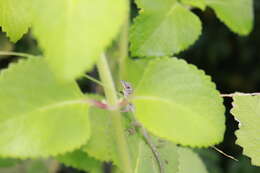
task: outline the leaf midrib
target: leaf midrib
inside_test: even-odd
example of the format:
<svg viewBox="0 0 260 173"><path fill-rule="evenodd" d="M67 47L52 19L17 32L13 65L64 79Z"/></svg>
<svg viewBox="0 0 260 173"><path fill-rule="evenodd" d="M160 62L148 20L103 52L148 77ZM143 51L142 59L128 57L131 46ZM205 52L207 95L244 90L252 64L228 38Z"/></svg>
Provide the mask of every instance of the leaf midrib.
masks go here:
<svg viewBox="0 0 260 173"><path fill-rule="evenodd" d="M182 108L182 110L184 110L190 114L193 115L195 114L195 117L199 117L204 119L205 120L209 123L211 123L209 119L201 117L197 112L191 109L189 108L191 107L184 106L175 102L174 101L169 99L163 98L156 96L136 96L131 100L135 101L133 100L152 100L159 101L167 103L171 105L176 105Z"/></svg>
<svg viewBox="0 0 260 173"><path fill-rule="evenodd" d="M75 100L69 100L53 104L51 104L47 106L43 106L39 108L39 107L31 111L26 112L21 114L18 116L13 116L10 118L3 120L1 124L3 124L18 118L23 118L27 115L34 113L32 112L37 112L46 111L52 109L69 105L80 104L87 104L87 101L83 99L79 99Z"/></svg>
<svg viewBox="0 0 260 173"><path fill-rule="evenodd" d="M140 45L141 45L137 50L139 51L141 48L141 51L146 44L145 43L149 41L152 36L153 38L153 36L163 23L164 23L165 19L169 17L174 10L178 5L178 2L176 2L171 6L173 7L169 8L166 12L165 11L161 17L163 19L158 23L157 27L154 27L154 30L153 30L148 38L149 39L144 39L144 41L142 41ZM157 12L156 14L158 15L158 13L160 14L160 12Z"/></svg>

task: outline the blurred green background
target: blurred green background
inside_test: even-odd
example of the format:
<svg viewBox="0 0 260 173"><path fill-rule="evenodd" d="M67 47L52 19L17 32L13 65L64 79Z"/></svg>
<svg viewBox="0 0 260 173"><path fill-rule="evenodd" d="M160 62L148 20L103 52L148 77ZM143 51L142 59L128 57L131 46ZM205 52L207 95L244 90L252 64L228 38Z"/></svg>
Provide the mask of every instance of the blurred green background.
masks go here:
<svg viewBox="0 0 260 173"><path fill-rule="evenodd" d="M260 92L260 0L254 0L255 18L255 24L254 29L250 35L246 37L241 37L233 33L217 19L213 11L209 9L203 12L199 10L193 10L200 18L203 23L203 33L198 41L187 50L175 56L182 58L204 70L209 75L216 84L221 93L232 93L236 91L245 92ZM223 151L237 158L240 162L236 162L224 156L212 149L196 149L204 161L208 169L209 173L260 173L260 167L251 166L249 157L242 156L242 148L234 144L236 139L234 132L238 127L238 123L234 119L234 118L229 112L232 100L229 98L225 98L225 104L227 109L226 114L226 122L227 128L224 142L217 146ZM18 160L0 160L0 173L17 173L17 171L23 173L45 173L49 171L63 173L79 173L80 171L63 165L59 166L55 161L44 161L39 160L22 162ZM25 52L33 54L40 54L41 52L37 47L37 43L29 32L22 39L15 44L9 42L4 33L0 32L0 51L8 51ZM0 56L0 68L6 68L10 62L16 61L17 57L13 56ZM95 85L91 84L86 80L80 80L79 83L84 91L91 91ZM137 15L137 7L132 2L132 18ZM95 71L91 74L96 75Z"/></svg>

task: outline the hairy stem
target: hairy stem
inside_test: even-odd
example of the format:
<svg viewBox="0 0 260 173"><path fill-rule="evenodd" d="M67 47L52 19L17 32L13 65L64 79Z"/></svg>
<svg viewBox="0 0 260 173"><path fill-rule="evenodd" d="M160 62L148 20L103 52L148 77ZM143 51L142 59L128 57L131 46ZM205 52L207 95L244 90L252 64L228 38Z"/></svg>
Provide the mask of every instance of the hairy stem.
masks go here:
<svg viewBox="0 0 260 173"><path fill-rule="evenodd" d="M128 150L128 146L125 137L122 122L121 114L119 110L113 110L115 111L111 111L111 117L113 125L113 128L117 145L119 156L121 163L124 169L124 173L133 173L131 165L130 158ZM98 70L101 80L104 85L104 90L107 101L109 105L113 107L116 106L118 101L117 94L110 70L108 64L107 60L105 56L106 55L102 55L99 60L97 64Z"/></svg>

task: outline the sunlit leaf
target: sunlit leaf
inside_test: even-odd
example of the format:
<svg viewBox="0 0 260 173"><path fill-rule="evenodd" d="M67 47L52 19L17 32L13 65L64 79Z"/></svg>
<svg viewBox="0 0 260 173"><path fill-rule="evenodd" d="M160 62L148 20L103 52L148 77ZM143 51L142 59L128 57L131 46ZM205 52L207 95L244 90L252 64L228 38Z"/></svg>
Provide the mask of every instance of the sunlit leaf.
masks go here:
<svg viewBox="0 0 260 173"><path fill-rule="evenodd" d="M206 1L204 0L181 0L182 3L186 5L191 5L189 6L197 7L203 10L205 10L206 6Z"/></svg>
<svg viewBox="0 0 260 173"><path fill-rule="evenodd" d="M259 125L260 123L260 96L252 96L240 95L238 92L233 98L234 102L233 103L233 107L231 111L231 112L239 122L239 130L235 132L237 139L236 143L241 146L243 147L243 153L251 158L252 164L260 166L260 143L259 139L260 129Z"/></svg>
<svg viewBox="0 0 260 173"><path fill-rule="evenodd" d="M127 0L78 0L41 0L36 2L35 13L35 19L33 23L33 30L35 35L39 42L40 47L43 49L45 56L53 71L55 71L61 78L68 80L78 77L93 66L96 60L116 35L127 13Z"/></svg>
<svg viewBox="0 0 260 173"><path fill-rule="evenodd" d="M227 25L232 31L241 35L246 35L250 33L253 27L253 21L254 17L253 10L253 0L206 0L208 6L209 6L214 9L215 12L219 19Z"/></svg>
<svg viewBox="0 0 260 173"><path fill-rule="evenodd" d="M145 68L145 72L142 74L142 77L136 89L134 88L135 92L132 100L136 108L136 116L143 125L154 134L180 144L194 146L206 146L213 145L222 141L225 128L225 121L223 101L219 93L216 89L209 76L205 75L203 71L197 69L195 66L187 64L185 61L174 58L170 58L164 57L164 58L152 60Z"/></svg>
<svg viewBox="0 0 260 173"><path fill-rule="evenodd" d="M175 1L153 1L151 2L141 0L137 2L140 8L142 8L139 16L135 19L131 29L130 36L131 45L130 49L133 56L162 56L175 54L187 48L197 40L201 32L201 23L198 17Z"/></svg>
<svg viewBox="0 0 260 173"><path fill-rule="evenodd" d="M9 37L11 41L15 42L21 38L23 34L25 34L28 30L28 29L31 25L33 15L32 15L31 11L31 7L32 1L30 0L1 0L0 3L0 26L2 27L2 31L6 32L7 36Z"/></svg>
<svg viewBox="0 0 260 173"><path fill-rule="evenodd" d="M30 58L25 60L21 60L17 63L11 65L8 69L1 72L0 79L0 99L1 103L0 108L0 155L5 156L26 158L24 157L34 157L55 155L78 148L86 142L90 135L90 130L87 110L88 106L84 100L85 96L83 95L75 82L64 83L58 80L50 71L44 58Z"/></svg>

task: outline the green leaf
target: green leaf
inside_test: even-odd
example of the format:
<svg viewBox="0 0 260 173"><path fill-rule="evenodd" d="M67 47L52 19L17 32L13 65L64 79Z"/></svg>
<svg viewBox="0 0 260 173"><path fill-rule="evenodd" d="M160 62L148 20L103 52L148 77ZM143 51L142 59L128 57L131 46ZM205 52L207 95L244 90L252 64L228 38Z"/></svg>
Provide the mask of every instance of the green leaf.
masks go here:
<svg viewBox="0 0 260 173"><path fill-rule="evenodd" d="M130 49L133 56L162 56L175 54L186 49L197 40L201 32L201 23L198 17L175 1L167 1L163 6L164 2L159 1L154 4L154 6L148 6L145 2L141 3L140 1L139 6L143 9L140 14L135 20L130 31L130 37L131 45Z"/></svg>
<svg viewBox="0 0 260 173"><path fill-rule="evenodd" d="M135 88L136 88L139 82L142 77L142 75L145 70L144 66L145 67L149 62L151 60L146 58L144 59L140 59L134 60L136 59L130 59L130 58L126 60L126 67L125 65L126 70L124 71L128 72L123 77L124 80L126 80L131 83L131 85Z"/></svg>
<svg viewBox="0 0 260 173"><path fill-rule="evenodd" d="M85 146L83 148L84 152L85 151L91 156L98 160L107 161L113 161L117 162L117 155L114 138L112 122L111 123L110 115L108 111L92 107L89 109L89 113L91 125L91 136L89 140Z"/></svg>
<svg viewBox="0 0 260 173"><path fill-rule="evenodd" d="M77 150L70 153L67 153L63 155L59 156L56 157L57 160L65 164L65 165L73 167L78 169L81 170L89 171L91 173L103 173L103 167L102 162L98 161L93 158L89 157L89 155L81 150Z"/></svg>
<svg viewBox="0 0 260 173"><path fill-rule="evenodd" d="M231 112L240 123L239 126L239 130L235 132L237 139L236 143L241 146L243 147L243 153L248 156L251 157L252 164L260 166L260 141L258 140L260 135L260 126L259 128L260 120L260 114L259 116L260 108L260 96L248 96L237 93L233 98L234 102L232 103L233 105Z"/></svg>
<svg viewBox="0 0 260 173"><path fill-rule="evenodd" d="M0 26L2 27L2 31L6 32L8 37L9 37L12 42L15 42L21 38L23 34L25 34L28 30L28 29L31 25L32 18L31 9L31 1L29 0L1 0L0 3Z"/></svg>
<svg viewBox="0 0 260 173"><path fill-rule="evenodd" d="M43 1L37 1L37 5L35 9L35 19L33 23L33 31L38 40L40 45L44 51L45 56L52 69L63 79L68 80L78 77L86 71L91 69L97 59L115 36L127 14L127 0L78 0L45 0Z"/></svg>
<svg viewBox="0 0 260 173"><path fill-rule="evenodd" d="M179 161L179 172L177 173L208 173L208 172L204 164L198 155L191 150L187 148L178 147Z"/></svg>
<svg viewBox="0 0 260 173"><path fill-rule="evenodd" d="M107 161L113 161L114 164L122 170L118 155L116 144L114 138L114 134L112 130L112 126L108 111L95 108L91 108L89 113L91 122L91 132L92 130L91 138L83 149L85 151L91 156L98 160ZM159 173L157 162L150 147L146 144L141 135L137 131L133 134L129 134L128 130L134 128L129 121L127 116L132 116L129 114L124 114L125 133L133 166L135 173ZM178 164L178 156L176 147L174 144L165 141L162 146L158 150L160 153L164 163L164 167L171 173L177 172ZM158 140L154 141L154 145L158 145Z"/></svg>
<svg viewBox="0 0 260 173"><path fill-rule="evenodd" d="M143 76L136 89L132 100L136 108L136 116L143 125L150 131L156 135L174 142L180 144L200 147L213 145L222 141L225 129L225 121L223 101L219 93L215 88L215 84L211 82L210 77L206 75L203 71L197 69L195 66L187 64L185 61L174 58L170 58L164 57L164 58L152 60L145 68L144 74L138 74Z"/></svg>
<svg viewBox="0 0 260 173"><path fill-rule="evenodd" d="M182 3L186 5L190 5L191 6L200 8L201 10L205 10L206 6L206 1L204 0L181 0L181 4Z"/></svg>
<svg viewBox="0 0 260 173"><path fill-rule="evenodd" d="M28 157L37 157L41 156L45 157L73 150L79 147L86 142L90 135L90 130L87 110L88 106L84 100L85 96L83 95L75 82L64 83L58 80L50 71L44 58L30 58L25 60L20 60L18 63L10 65L8 69L3 71L0 76L0 132L0 155L4 156L25 158Z"/></svg>
<svg viewBox="0 0 260 173"><path fill-rule="evenodd" d="M251 31L253 27L254 14L253 13L253 0L206 0L208 6L209 6L214 9L215 12L218 18L223 22L234 32L241 35L248 35Z"/></svg>

